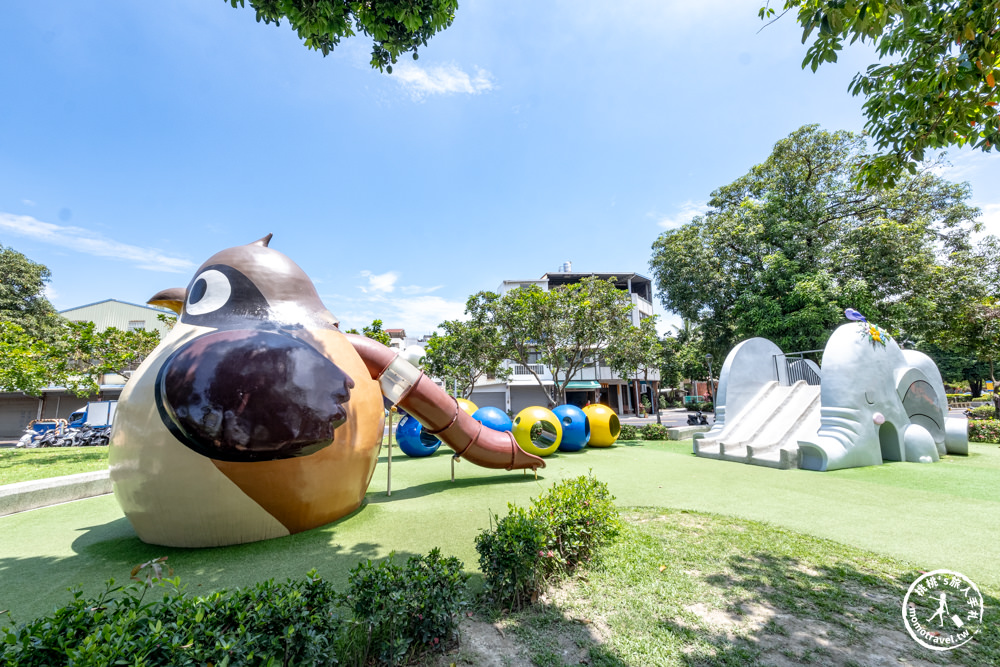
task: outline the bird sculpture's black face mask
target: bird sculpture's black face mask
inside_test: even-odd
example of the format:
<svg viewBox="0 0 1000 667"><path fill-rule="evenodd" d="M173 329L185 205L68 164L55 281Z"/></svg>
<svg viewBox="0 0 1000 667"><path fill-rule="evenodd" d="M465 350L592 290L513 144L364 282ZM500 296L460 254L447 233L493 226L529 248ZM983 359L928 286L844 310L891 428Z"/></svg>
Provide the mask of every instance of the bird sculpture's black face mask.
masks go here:
<svg viewBox="0 0 1000 667"><path fill-rule="evenodd" d="M309 455L333 443L335 429L344 422L354 380L301 336L304 324L274 320L268 301L251 279L233 267L215 263L202 268L187 289L181 323L216 329L195 338L169 356L160 369L155 386L156 404L163 423L182 444L211 459L240 462L261 461Z"/></svg>
<svg viewBox="0 0 1000 667"><path fill-rule="evenodd" d="M266 298L251 280L235 268L219 264L203 267L186 290L186 299L181 317L182 323L219 329L232 328L246 328L264 324L269 320L270 308Z"/></svg>

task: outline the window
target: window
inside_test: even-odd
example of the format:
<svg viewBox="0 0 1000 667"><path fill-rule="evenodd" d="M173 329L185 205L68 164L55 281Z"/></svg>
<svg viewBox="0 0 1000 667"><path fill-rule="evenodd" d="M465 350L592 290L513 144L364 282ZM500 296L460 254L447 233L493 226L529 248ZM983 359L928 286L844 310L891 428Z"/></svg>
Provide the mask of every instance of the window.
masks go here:
<svg viewBox="0 0 1000 667"><path fill-rule="evenodd" d="M143 320L130 320L128 324L128 331L145 330L146 328L146 322Z"/></svg>

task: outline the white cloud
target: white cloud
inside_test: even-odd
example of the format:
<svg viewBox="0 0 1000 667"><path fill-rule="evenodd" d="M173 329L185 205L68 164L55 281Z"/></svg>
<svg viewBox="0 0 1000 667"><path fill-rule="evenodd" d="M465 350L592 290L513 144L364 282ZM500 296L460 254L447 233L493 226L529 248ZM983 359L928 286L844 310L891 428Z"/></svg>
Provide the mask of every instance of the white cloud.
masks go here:
<svg viewBox="0 0 1000 667"><path fill-rule="evenodd" d="M976 204L981 208L982 214L977 220L984 224L984 233L1000 236L1000 203L992 203L988 204Z"/></svg>
<svg viewBox="0 0 1000 667"><path fill-rule="evenodd" d="M931 167L931 172L950 181L959 182L968 180L978 175L981 171L990 167L995 159L994 155L981 152L965 150L960 152L952 153L943 153L939 155L940 163Z"/></svg>
<svg viewBox="0 0 1000 667"><path fill-rule="evenodd" d="M37 203L29 199L24 199L23 198L22 203L27 206L35 206L36 204Z"/></svg>
<svg viewBox="0 0 1000 667"><path fill-rule="evenodd" d="M110 258L131 263L142 269L175 273L187 272L196 265L192 262L186 259L167 255L157 249L134 246L108 239L92 231L77 227L63 226L43 222L29 216L20 216L7 213L0 213L0 230L16 235L44 242L78 252L95 256Z"/></svg>
<svg viewBox="0 0 1000 667"><path fill-rule="evenodd" d="M424 68L414 65L402 63L395 67L390 77L408 91L415 100L431 95L462 93L474 95L493 90L495 86L490 73L478 67L472 76L453 64Z"/></svg>
<svg viewBox="0 0 1000 667"><path fill-rule="evenodd" d="M367 278L368 282L367 286L360 286L361 291L365 293L392 293L395 289L395 283L398 279L398 274L392 271L381 274L376 274L366 270L361 272L362 276Z"/></svg>
<svg viewBox="0 0 1000 667"><path fill-rule="evenodd" d="M408 333L417 334L429 333L435 330L440 323L446 320L465 319L465 301L450 301L438 296L419 296L407 299L397 299L392 302L402 327L406 329Z"/></svg>
<svg viewBox="0 0 1000 667"><path fill-rule="evenodd" d="M681 316L671 311L660 313L656 323L657 327L657 331L661 337L669 333L674 336L677 330L683 326L683 320Z"/></svg>
<svg viewBox="0 0 1000 667"><path fill-rule="evenodd" d="M673 229L688 223L695 217L707 213L711 208L704 202L696 202L689 200L680 205L678 212L671 216L661 216L658 225L667 229Z"/></svg>
<svg viewBox="0 0 1000 667"><path fill-rule="evenodd" d="M368 282L357 287L364 296L356 296L328 293L321 295L334 315L338 317L342 329L361 329L376 319L382 319L384 328L404 328L409 336L414 337L433 332L442 321L456 319L465 319L465 302L449 300L429 293L443 289L443 285L424 287L416 285L401 286L397 289L398 273L392 270L378 275L370 271L364 271L360 274Z"/></svg>
<svg viewBox="0 0 1000 667"><path fill-rule="evenodd" d="M426 295L411 297L388 297L381 295L374 295L367 299L354 299L341 296L323 294L324 300L329 300L328 307L340 321L340 325L343 330L354 328L359 330L368 325L375 319L382 319L384 328L401 328L406 330L408 336L415 337L435 331L439 324L445 320L464 319L465 301L451 301L438 296Z"/></svg>

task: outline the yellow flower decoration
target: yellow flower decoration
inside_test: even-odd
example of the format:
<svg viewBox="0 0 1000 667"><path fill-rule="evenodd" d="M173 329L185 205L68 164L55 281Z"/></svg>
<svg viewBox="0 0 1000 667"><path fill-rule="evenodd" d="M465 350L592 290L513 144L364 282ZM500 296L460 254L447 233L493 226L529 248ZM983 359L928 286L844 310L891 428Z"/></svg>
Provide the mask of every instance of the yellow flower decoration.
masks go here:
<svg viewBox="0 0 1000 667"><path fill-rule="evenodd" d="M868 339L873 343L878 343L884 346L886 345L886 341L890 337L881 328L876 325L869 323L863 323L861 330L862 335L867 334Z"/></svg>

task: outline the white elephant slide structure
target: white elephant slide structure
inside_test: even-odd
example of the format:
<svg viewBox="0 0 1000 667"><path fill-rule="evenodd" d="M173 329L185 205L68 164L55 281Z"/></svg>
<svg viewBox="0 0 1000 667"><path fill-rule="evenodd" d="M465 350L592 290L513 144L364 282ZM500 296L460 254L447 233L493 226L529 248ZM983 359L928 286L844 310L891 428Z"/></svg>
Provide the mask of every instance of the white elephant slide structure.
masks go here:
<svg viewBox="0 0 1000 667"><path fill-rule="evenodd" d="M796 468L823 471L881 464L886 461L936 462L942 454L968 455L967 420L949 417L944 385L936 364L925 354L911 350L901 350L894 340L878 328L863 322L850 322L835 330L822 353L822 370L812 361L784 354L772 341L757 337L742 342L729 353L721 371L716 401L716 419L712 430L694 435L694 454L706 457L785 469Z"/></svg>

